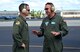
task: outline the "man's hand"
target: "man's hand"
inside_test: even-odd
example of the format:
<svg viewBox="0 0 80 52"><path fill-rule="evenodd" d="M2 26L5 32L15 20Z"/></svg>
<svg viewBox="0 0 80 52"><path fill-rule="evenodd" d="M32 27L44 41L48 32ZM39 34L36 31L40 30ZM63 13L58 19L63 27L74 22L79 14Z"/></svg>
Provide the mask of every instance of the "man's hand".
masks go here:
<svg viewBox="0 0 80 52"><path fill-rule="evenodd" d="M55 37L56 36L60 35L60 32L53 32L52 30L51 35L52 33Z"/></svg>
<svg viewBox="0 0 80 52"><path fill-rule="evenodd" d="M24 48L26 47L24 43L23 42L21 46Z"/></svg>
<svg viewBox="0 0 80 52"><path fill-rule="evenodd" d="M32 30L33 33L37 35L41 34L41 32L34 30Z"/></svg>

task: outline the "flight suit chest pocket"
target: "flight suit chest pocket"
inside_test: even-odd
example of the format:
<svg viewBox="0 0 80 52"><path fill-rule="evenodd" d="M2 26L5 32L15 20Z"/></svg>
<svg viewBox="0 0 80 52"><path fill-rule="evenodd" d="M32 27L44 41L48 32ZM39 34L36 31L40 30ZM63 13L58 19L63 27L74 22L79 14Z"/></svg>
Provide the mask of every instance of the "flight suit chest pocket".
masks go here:
<svg viewBox="0 0 80 52"><path fill-rule="evenodd" d="M55 28L56 24L56 22L45 22L45 29L51 29Z"/></svg>
<svg viewBox="0 0 80 52"><path fill-rule="evenodd" d="M56 22L51 22L50 25L51 27L55 27L56 26Z"/></svg>

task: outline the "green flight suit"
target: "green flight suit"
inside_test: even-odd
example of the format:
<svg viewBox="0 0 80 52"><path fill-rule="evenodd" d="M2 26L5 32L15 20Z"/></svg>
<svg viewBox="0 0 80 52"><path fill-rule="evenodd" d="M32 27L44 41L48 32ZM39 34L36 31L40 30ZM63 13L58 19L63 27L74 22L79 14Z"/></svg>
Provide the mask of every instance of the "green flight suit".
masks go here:
<svg viewBox="0 0 80 52"><path fill-rule="evenodd" d="M49 17L44 18L41 25L40 30L41 28L42 35L38 35L40 38L40 36L44 36L43 50L43 52L62 52L63 48L62 37L66 35L68 32L68 28L66 22L63 21L62 17L56 14L57 15L53 16L54 17L50 19ZM51 32L51 31L60 32L60 35L56 36L52 35Z"/></svg>
<svg viewBox="0 0 80 52"><path fill-rule="evenodd" d="M13 37L12 35L13 39L13 52L29 52L29 38L28 25L26 22L26 21L23 17L19 15L18 19L17 17L15 21L14 20L13 29ZM24 49L21 45L22 45L23 42L26 46Z"/></svg>

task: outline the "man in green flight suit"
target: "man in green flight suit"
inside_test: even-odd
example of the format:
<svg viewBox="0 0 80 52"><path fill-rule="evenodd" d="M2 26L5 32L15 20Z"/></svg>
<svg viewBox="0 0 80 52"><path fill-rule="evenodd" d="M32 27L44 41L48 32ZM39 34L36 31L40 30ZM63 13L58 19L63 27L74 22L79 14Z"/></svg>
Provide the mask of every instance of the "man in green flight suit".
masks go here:
<svg viewBox="0 0 80 52"><path fill-rule="evenodd" d="M12 34L13 40L13 52L29 52L29 38L28 25L26 22L26 16L28 16L30 12L30 9L28 4L24 3L23 3L19 5L19 8L20 14L16 19L13 24L13 36Z"/></svg>
<svg viewBox="0 0 80 52"><path fill-rule="evenodd" d="M43 52L62 52L63 50L63 48L62 37L68 34L68 28L66 22L65 23L61 16L56 13L55 12L55 8L53 4L54 3L49 2L45 4L45 11L47 15L47 17L43 19L40 29L42 30L39 31L35 30L31 31L39 37L44 36L43 50Z"/></svg>

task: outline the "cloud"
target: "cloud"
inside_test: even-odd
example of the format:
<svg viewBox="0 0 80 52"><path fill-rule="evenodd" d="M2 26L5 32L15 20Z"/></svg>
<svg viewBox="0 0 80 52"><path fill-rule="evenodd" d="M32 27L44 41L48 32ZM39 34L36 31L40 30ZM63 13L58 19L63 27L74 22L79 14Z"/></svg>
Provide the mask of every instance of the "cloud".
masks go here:
<svg viewBox="0 0 80 52"><path fill-rule="evenodd" d="M46 2L52 2L55 5L55 7L57 10L61 10L61 9L68 9L68 8L72 8L73 9L74 8L74 9L79 9L80 7L79 5L80 5L80 0L74 0L74 1L73 0L0 0L0 10L4 10L5 8L6 10L18 10L18 7L24 1L24 3L28 3L30 5L31 11L33 8L34 10L44 10L44 6ZM77 8L77 7L79 7ZM76 8L75 8L76 7Z"/></svg>
<svg viewBox="0 0 80 52"><path fill-rule="evenodd" d="M44 8L44 2L40 0L33 0L35 1L32 0L30 1L26 1L23 3L28 3L30 7L30 9L39 10L41 9L42 11Z"/></svg>
<svg viewBox="0 0 80 52"><path fill-rule="evenodd" d="M0 0L0 3L6 3L11 2L11 0Z"/></svg>
<svg viewBox="0 0 80 52"><path fill-rule="evenodd" d="M69 0L68 1L68 3L75 4L80 4L80 1L78 0L73 0L75 1Z"/></svg>
<svg viewBox="0 0 80 52"><path fill-rule="evenodd" d="M12 0L14 1L10 0L0 0L0 11L4 11L5 10L10 11L15 10L13 11L18 11L18 7L21 1L17 0Z"/></svg>

